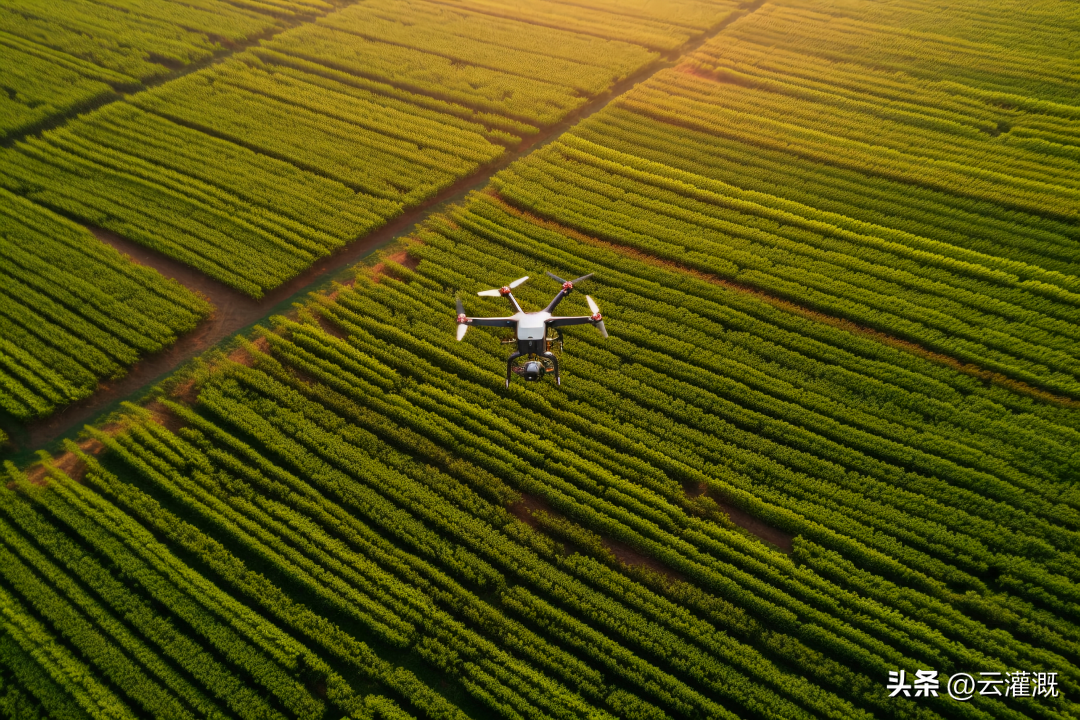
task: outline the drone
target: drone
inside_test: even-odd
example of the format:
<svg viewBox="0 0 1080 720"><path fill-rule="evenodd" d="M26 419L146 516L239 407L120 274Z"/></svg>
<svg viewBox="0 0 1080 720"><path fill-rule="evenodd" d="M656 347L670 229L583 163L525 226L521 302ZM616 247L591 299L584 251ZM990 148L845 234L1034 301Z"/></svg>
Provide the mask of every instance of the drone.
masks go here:
<svg viewBox="0 0 1080 720"><path fill-rule="evenodd" d="M584 316L554 316L553 312L558 304L573 291L576 285L592 277L593 272L569 282L547 271L547 275L562 285L560 291L543 310L535 312L525 312L512 294L512 290L528 280L528 276L520 278L500 288L481 291L476 294L482 297L506 297L515 313L509 317L474 318L466 315L461 300L457 297L457 340L461 341L470 326L501 327L515 327L515 337L502 342L516 342L518 348L507 359L506 386L508 389L512 373L520 374L526 382L534 382L542 379L546 373L554 373L556 384L561 385L558 356L551 350L557 345L561 352L563 340L560 328L568 325L593 324L605 339L608 335L599 308L590 296L585 297L592 314ZM524 363L517 362L523 355L526 359Z"/></svg>

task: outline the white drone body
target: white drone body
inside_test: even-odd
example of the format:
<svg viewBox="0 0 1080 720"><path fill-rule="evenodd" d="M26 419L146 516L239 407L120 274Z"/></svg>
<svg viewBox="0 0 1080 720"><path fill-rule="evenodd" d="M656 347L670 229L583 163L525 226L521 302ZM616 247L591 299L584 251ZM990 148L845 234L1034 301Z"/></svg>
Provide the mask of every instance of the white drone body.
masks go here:
<svg viewBox="0 0 1080 720"><path fill-rule="evenodd" d="M590 278L592 273L572 281L565 281L549 272L549 276L562 284L560 291L544 310L526 313L512 294L512 290L528 280L528 276L518 279L501 288L482 291L477 294L483 297L506 297L515 313L508 317L477 318L466 316L460 299L457 300L458 317L457 340L462 340L471 325L514 328L517 349L507 360L506 388L513 372L519 373L527 381L538 381L548 372L554 372L557 384L561 384L558 358L550 349L555 341L561 346L562 339L559 327L580 324L592 324L598 329L604 338L608 337L599 308L590 296L585 297L593 314L585 316L557 316L552 314L559 302L573 291L575 284ZM515 360L526 355L528 360L522 365L515 365Z"/></svg>

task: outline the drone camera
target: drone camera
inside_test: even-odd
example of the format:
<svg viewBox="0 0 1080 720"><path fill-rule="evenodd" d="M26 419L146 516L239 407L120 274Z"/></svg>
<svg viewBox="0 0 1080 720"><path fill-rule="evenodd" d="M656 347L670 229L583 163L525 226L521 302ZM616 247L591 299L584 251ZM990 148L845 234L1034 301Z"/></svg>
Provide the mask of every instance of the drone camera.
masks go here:
<svg viewBox="0 0 1080 720"><path fill-rule="evenodd" d="M539 381L543 376L545 372L545 369L542 363L538 361L528 361L523 368L522 376L525 381Z"/></svg>

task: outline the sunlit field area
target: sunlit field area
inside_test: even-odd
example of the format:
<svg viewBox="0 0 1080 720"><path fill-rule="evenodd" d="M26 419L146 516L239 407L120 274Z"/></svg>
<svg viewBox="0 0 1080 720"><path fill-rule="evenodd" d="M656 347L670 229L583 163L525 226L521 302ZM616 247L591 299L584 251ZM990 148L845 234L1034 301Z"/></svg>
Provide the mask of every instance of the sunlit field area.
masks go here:
<svg viewBox="0 0 1080 720"><path fill-rule="evenodd" d="M184 0L18 0L0 11L0 499L0 717L375 720L1049 719L1080 717L1080 44L1080 6L1067 0L932 3L921 0L506 0Z"/></svg>

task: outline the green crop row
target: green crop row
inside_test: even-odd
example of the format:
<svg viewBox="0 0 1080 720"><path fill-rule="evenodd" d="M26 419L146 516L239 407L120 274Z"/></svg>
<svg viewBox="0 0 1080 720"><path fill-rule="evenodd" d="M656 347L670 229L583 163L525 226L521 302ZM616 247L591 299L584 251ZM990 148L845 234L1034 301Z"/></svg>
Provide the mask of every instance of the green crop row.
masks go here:
<svg viewBox="0 0 1080 720"><path fill-rule="evenodd" d="M311 683L319 681L327 701L353 718L402 717L400 710L384 698L357 695L343 679L291 637L235 601L178 560L117 509L76 485L60 472L52 470L47 490L17 482L22 497L6 489L1 508L14 524L5 526L4 541L31 564L4 566L31 603L63 603L58 594L35 582L31 567L52 580L67 597L77 603L84 616L68 605L65 613L49 619L71 643L94 641L97 652L89 657L105 678L124 669L125 657L118 648L137 657L161 684L141 701L154 717L196 716L257 718L325 716L326 703L312 692ZM140 704L140 689L129 676L116 686L128 702ZM124 581L86 554L89 547L102 552ZM43 548L40 552L21 538L16 524ZM174 703L173 710L152 709L147 703ZM93 594L83 591L71 578L78 578ZM73 634L79 622L84 622L85 634ZM94 619L92 630L81 618Z"/></svg>
<svg viewBox="0 0 1080 720"><path fill-rule="evenodd" d="M892 2L858 6L860 19L866 22L888 26L896 26L968 40L975 43L1003 45L1052 56L1068 56L1072 49L1052 28L1053 24L1076 23L1080 18L1080 12L1070 3L1052 2L1032 4L1019 0L1007 0L991 5L973 0L964 0L950 5L948 13L939 12L914 0L895 0ZM841 0L814 0L813 7L820 15L842 16L851 12L851 5ZM804 0L785 0L777 5L806 6Z"/></svg>
<svg viewBox="0 0 1080 720"><path fill-rule="evenodd" d="M585 103L585 98L577 95L569 85L561 85L557 77L538 80L458 62L442 56L396 45L377 43L343 31L319 25L310 25L277 37L267 45L269 49L352 74L362 75L420 94L428 94L447 101L475 107L483 111L502 114L523 122L546 125L553 124Z"/></svg>
<svg viewBox="0 0 1080 720"><path fill-rule="evenodd" d="M558 78L558 82L584 94L595 95L656 58L657 54L631 44L618 42L596 42L576 34L542 27L530 29L528 37L522 38L522 23L494 18L480 14L464 13L435 4L418 6L410 15L410 25L401 24L402 4L397 0L381 0L377 3L364 3L323 19L317 24L347 32L376 42L405 46L463 63L536 80Z"/></svg>
<svg viewBox="0 0 1080 720"><path fill-rule="evenodd" d="M1073 60L1070 55L1018 47L1016 38L1024 37L1023 28L1009 23L1006 39L995 42L975 42L940 31L934 13L927 13L924 22L935 24L921 31L873 22L873 11L867 12L858 7L848 10L838 19L809 6L817 3L797 2L800 7L771 6L743 19L732 28L733 33L764 45L778 44L839 63L863 63L887 72L902 73L932 82L943 80L986 90L1012 93L1069 105L1075 104L1077 92L1070 79ZM838 20L847 30L839 35L834 29ZM1052 3L1066 13L1067 3ZM790 33L797 26L797 34Z"/></svg>
<svg viewBox="0 0 1080 720"><path fill-rule="evenodd" d="M799 160L780 151L767 151L691 130L658 123L646 117L616 107L595 115L576 128L573 136L622 153L758 193L760 198L770 195L844 217L902 233L908 237L934 241L935 253L998 263L1012 261L1051 271L1059 278L1080 273L1080 259L1070 226L1029 215L1005 212L1002 208L847 170Z"/></svg>
<svg viewBox="0 0 1080 720"><path fill-rule="evenodd" d="M530 124L552 125L616 83L655 61L660 54L638 43L633 27L637 22L622 7L562 8L551 2L553 15L511 7L493 8L485 4L425 2L404 4L401 0L382 0L376 3L359 3L273 38L262 51L296 58L317 73L320 66L330 73L350 75ZM558 17L571 12L594 18L607 14L607 27L601 32L560 25ZM680 9L715 16L710 21L698 16L707 28L731 12L730 7L688 3ZM700 31L680 28L678 44ZM407 11L409 22L400 20ZM627 37L619 35L625 26Z"/></svg>
<svg viewBox="0 0 1080 720"><path fill-rule="evenodd" d="M211 311L207 302L150 269L137 266L92 236L87 230L25 200L0 190L0 256L4 263L0 275L0 408L22 421L49 413L59 406L89 395L100 380L119 376L142 356L165 349Z"/></svg>
<svg viewBox="0 0 1080 720"><path fill-rule="evenodd" d="M410 6L416 20L401 23L402 2L355 5L281 33L253 51L139 93L0 152L0 186L58 212L152 248L255 298L293 277L322 257L497 160L510 147L657 59L658 53L627 40L595 38L594 34L433 3ZM279 28L284 19L319 14L331 7L323 2L223 2L204 0L183 6L152 0L125 0L121 13L105 19L105 7L92 1L45 6L31 0L0 10L0 52L20 54L16 81L5 100L12 132L34 126L56 112L67 112L171 71L168 66L204 61L224 48ZM55 364L55 351L26 340L24 329L8 330L28 357L5 346L1 363L21 380L2 380L8 409L30 403L34 414L70 395L37 366ZM720 21L731 8L687 1L677 10L680 26L697 34ZM600 2L583 14L611 16L610 28L650 26L659 31L654 10L625 11ZM41 62L58 68L52 85L35 85ZM93 374L113 373L116 369L90 349ZM28 382L46 400L34 400L14 386ZM0 321L25 328L26 320L10 311ZM70 99L51 88L70 85Z"/></svg>
<svg viewBox="0 0 1080 720"><path fill-rule="evenodd" d="M74 585L64 579L92 546L171 614L175 613L241 677L256 677L273 707L313 718L340 707L359 717L385 711L374 696L347 695L326 663L359 671L366 685L419 717L615 717L933 717L947 709L891 705L879 677L895 667L1055 670L1066 693L1078 686L1080 499L1066 482L1079 429L1069 413L980 383L941 366L789 313L747 295L555 230L487 193L426 224L411 248L415 269L387 261L377 283L366 277L302 309L296 321L278 318L243 348L248 364L228 360L200 380L194 401L161 400L181 429L168 430L154 414L129 406L125 420L91 434L104 450L99 459L68 443L85 470L77 484L52 467L43 488L20 481L0 499L10 525L0 525L6 579L33 607L71 607L48 616L49 627L73 647L89 648L74 619L84 617L113 644L151 659L157 641L132 620L114 625L122 610L100 571ZM451 333L453 292L496 284L521 267L548 267L561 274L598 270L592 291L610 320L612 338L569 332L562 387L500 389L505 350L494 335L475 331L458 344ZM166 666L143 661L140 676L187 702L229 703L203 675L182 685ZM796 536L792 558L755 540L725 518L714 498ZM1011 717L1037 711L1034 701L1008 706L983 700L962 708L964 717ZM326 705L313 705L290 682L315 675L326 680ZM544 303L550 288L539 281L517 289L529 307ZM85 658L118 677L124 665L104 650ZM1076 706L1062 698L1038 701L1047 713L1068 716ZM272 658L280 671L232 648L247 642ZM611 554L615 542L668 577ZM1007 290L1005 278L988 270L970 281ZM442 676L437 690L397 664ZM128 681L123 698L138 705L140 684ZM19 543L22 536L50 538L36 551ZM175 552L198 563L200 574L177 563Z"/></svg>
<svg viewBox="0 0 1080 720"><path fill-rule="evenodd" d="M571 171L545 164L539 154L496 177L495 186L504 198L519 207L605 240L752 287L908 340L945 354L1070 395L1077 394L1074 324L1067 321L1073 308L1053 306L1044 298L1012 292L1009 299L1025 303L1030 309L998 301L1003 291L942 273L927 279L868 262L877 259L864 249L789 226L780 232L793 237L777 242L765 227L755 233L750 222L731 223L740 216L713 209L727 200L689 190L706 202L682 199L688 195L601 175L593 181L577 162ZM1014 324L1000 315L1027 315L1029 320ZM1046 308L1062 319L1037 312ZM694 205L687 213L679 206ZM975 290L955 289L966 284ZM918 267L919 275L930 274Z"/></svg>
<svg viewBox="0 0 1080 720"><path fill-rule="evenodd" d="M921 132L917 145L902 136L919 116L914 110L880 104L871 94L845 97L806 86L813 81L777 74L764 80L751 68L740 78L717 83L677 71L663 71L591 119L581 130L519 162L496 177L493 189L514 206L598 239L739 284L884 333L941 354L1069 397L1078 395L1077 311L1080 301L1076 277L1057 270L1072 267L1075 231L1067 228L1066 199L1076 192L1066 157L1047 163L1028 151L999 145L982 132L954 122ZM850 174L872 172L893 185L895 198L903 197L904 164L930 166L917 180L943 196L968 196L977 203L970 211L982 213L981 203L1007 204L1032 213L1063 212L1056 227L1029 221L1028 237L1003 240L1024 250L1011 258L978 251L956 237L959 225L920 236L880 215L838 213L877 199L844 178L842 203L824 187L804 187L793 196L794 181L778 192L771 175L790 163L813 169L815 180L837 185L817 168L836 167ZM743 174L714 156L713 149L762 166L750 188ZM921 220L922 228L939 224L946 207ZM750 158L764 150L775 158L766 165ZM892 120L866 121L873 112L892 116ZM999 237L1009 231L998 223Z"/></svg>
<svg viewBox="0 0 1080 720"><path fill-rule="evenodd" d="M1059 522L1058 518L1063 517L1059 514L1063 511L1069 513L1064 508L1052 510L1049 508L1052 506L1047 506L1046 512L1048 513L1047 517L1054 518L1054 522ZM1011 477L1027 486L1029 485L1030 481L1023 479L1023 477L1010 472ZM815 473L819 473L824 470L824 466L820 466L815 468L814 466L806 466L806 469L811 471ZM998 516L1001 511L1006 509L1007 505L998 505L999 510L992 511L991 518ZM931 470L929 466L927 469L936 474L941 473L945 468L939 464L935 469ZM505 245L507 241L506 237L504 234L498 241L498 245ZM817 441L809 446L815 448L820 453L820 441ZM1017 516L1014 521L1020 523L1022 527L1022 524L1026 522L1023 518L1023 516ZM940 452L943 448L942 449L939 443L935 443L934 452ZM595 249L590 248L588 252L591 257L597 257L595 254ZM904 458L905 464L910 461L907 456L907 453L903 453L905 454L898 456ZM1056 531L1050 529L1046 536L1051 538ZM968 457L961 461L965 463L973 461L972 458ZM984 483L980 483L972 487L984 488L985 487ZM964 501L960 501L962 507L968 507L968 504ZM1012 497L1019 498L1020 496L1013 491ZM595 402L597 398L589 397L590 402ZM845 436L845 438L850 437L850 432L849 430ZM930 489L924 485L922 489L925 493L925 490ZM711 387L715 387L715 381L709 384ZM458 222L461 223L463 218L458 218ZM1052 476L1056 477L1060 477L1056 473ZM899 501L902 505L907 501ZM840 460L843 456L838 456L837 459ZM865 466L868 471L870 466ZM876 470L875 472L881 472L881 470ZM790 436L790 433L787 433L787 436ZM941 492L940 488L939 490L935 492ZM1005 496L1002 496L1002 499L1005 499ZM792 411L788 410L787 412L789 413ZM992 535L994 531L991 531L991 535ZM1070 573L1073 571L1066 571ZM849 461L842 461L845 462L851 462ZM651 311L655 313L655 310ZM1075 503L1075 500L1071 502ZM997 471L1000 472L1001 470Z"/></svg>
<svg viewBox="0 0 1080 720"><path fill-rule="evenodd" d="M5 42L6 37L0 33L0 61L5 68L5 96L0 97L0 138L21 134L58 115L70 114L99 100L115 95L111 86L93 77L86 77L67 65L23 51L17 44Z"/></svg>
<svg viewBox="0 0 1080 720"><path fill-rule="evenodd" d="M852 169L906 183L919 185L1027 212L1039 213L1067 221L1075 219L1076 188L1013 176L1000 171L993 166L975 167L950 160L925 159L916 153L834 135L821 123L805 126L741 113L680 92L673 94L668 92L672 87L663 88L647 84L636 93L619 100L622 105L663 122L697 130L772 150L783 150L803 159ZM709 81L699 78L692 78L686 81L707 86ZM677 70L658 74L657 86L666 74L674 74Z"/></svg>
<svg viewBox="0 0 1080 720"><path fill-rule="evenodd" d="M96 72L127 76L127 82L143 81L162 77L171 72L170 64L185 65L210 58L223 49L222 44L244 42L271 30L282 28L282 19L290 16L319 14L333 7L319 0L260 2L232 2L205 0L183 5L155 0L130 0L118 3L77 2L64 1L52 3L36 0L19 0L0 7L0 32L13 36L26 45L69 58L74 63L81 61L103 69Z"/></svg>
<svg viewBox="0 0 1080 720"><path fill-rule="evenodd" d="M513 0L506 2L495 0L434 0L438 4L457 10L527 23L534 26L554 28L584 35L631 43L657 51L674 51L693 37L719 24L739 10L734 3L691 0L677 3L629 5L611 0L589 0L570 3L563 0Z"/></svg>
<svg viewBox="0 0 1080 720"><path fill-rule="evenodd" d="M181 79L135 97L137 106L185 125L262 152L343 183L361 192L412 205L498 157L504 149L471 132L456 131L452 126L403 113L378 103L362 102L309 83L267 73L241 62L233 62Z"/></svg>

